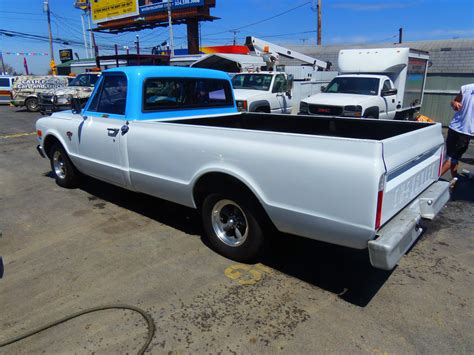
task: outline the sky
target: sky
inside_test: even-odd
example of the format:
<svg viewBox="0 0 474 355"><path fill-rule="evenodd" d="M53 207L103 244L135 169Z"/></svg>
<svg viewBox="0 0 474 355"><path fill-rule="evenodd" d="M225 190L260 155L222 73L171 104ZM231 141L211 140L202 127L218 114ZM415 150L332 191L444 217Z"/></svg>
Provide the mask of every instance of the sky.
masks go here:
<svg viewBox="0 0 474 355"><path fill-rule="evenodd" d="M429 40L459 38L474 38L474 0L322 0L322 45L367 44L394 42L398 41L398 28L403 27L405 41ZM278 0L273 1L251 0L216 0L216 7L210 11L212 15L221 18L213 22L203 22L201 26L202 45L219 45L232 44L234 35L232 31L237 30L237 43L243 44L246 36L250 35L268 40L278 44L301 44L312 46L316 45L316 36L317 16L311 1L299 0ZM43 12L43 0L0 0L0 30L7 30L39 35L48 35L46 16ZM49 68L49 44L46 42L0 35L0 50L6 63L12 66L19 72L24 72L22 56L9 55L4 52L27 52L48 53L47 56L27 56L30 73L45 74ZM82 42L81 10L73 8L73 0L50 0L53 37ZM168 40L168 30L164 28L156 28L152 30L115 35L101 34L96 36L99 46L116 44L133 48L136 34L140 35L140 46L148 51L154 46ZM173 26L176 48L186 48L186 25ZM59 63L59 49L71 48L82 58L86 57L84 45L54 44L55 60ZM114 54L110 51L101 50L101 54Z"/></svg>

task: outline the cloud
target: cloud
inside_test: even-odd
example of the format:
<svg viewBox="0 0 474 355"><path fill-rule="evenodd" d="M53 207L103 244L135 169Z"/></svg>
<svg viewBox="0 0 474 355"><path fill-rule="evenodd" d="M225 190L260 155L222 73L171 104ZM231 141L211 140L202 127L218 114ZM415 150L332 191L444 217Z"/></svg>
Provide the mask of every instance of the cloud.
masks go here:
<svg viewBox="0 0 474 355"><path fill-rule="evenodd" d="M332 5L333 8L349 10L358 11L377 11L391 9L400 9L407 8L413 6L416 2L407 2L403 3L399 2L390 2L366 3L348 2L346 3L337 3Z"/></svg>

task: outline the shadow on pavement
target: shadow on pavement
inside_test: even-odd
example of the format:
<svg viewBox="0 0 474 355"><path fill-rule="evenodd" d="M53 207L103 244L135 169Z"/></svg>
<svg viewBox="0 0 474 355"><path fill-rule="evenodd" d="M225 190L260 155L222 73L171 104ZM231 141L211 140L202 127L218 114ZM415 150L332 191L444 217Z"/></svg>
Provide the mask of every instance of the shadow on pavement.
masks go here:
<svg viewBox="0 0 474 355"><path fill-rule="evenodd" d="M263 263L281 272L338 295L342 299L357 306L364 307L369 303L391 274L391 272L376 269L371 266L367 250L357 250L325 243L291 235L282 235L273 239L265 253Z"/></svg>
<svg viewBox="0 0 474 355"><path fill-rule="evenodd" d="M283 273L338 295L344 300L357 306L364 307L368 304L392 273L372 268L370 264L367 250L356 250L316 241L296 236L276 233L266 247L260 262ZM200 217L196 210L157 198L142 194L129 191L101 181L86 177L80 189L92 195L88 198L92 201L101 199L142 215L191 235L199 235L205 244L210 247L207 241L203 236ZM47 173L43 176L53 178L52 174Z"/></svg>
<svg viewBox="0 0 474 355"><path fill-rule="evenodd" d="M474 179L470 179L462 175L458 175L458 180L456 183L455 187L451 192L451 201L463 201L474 202Z"/></svg>

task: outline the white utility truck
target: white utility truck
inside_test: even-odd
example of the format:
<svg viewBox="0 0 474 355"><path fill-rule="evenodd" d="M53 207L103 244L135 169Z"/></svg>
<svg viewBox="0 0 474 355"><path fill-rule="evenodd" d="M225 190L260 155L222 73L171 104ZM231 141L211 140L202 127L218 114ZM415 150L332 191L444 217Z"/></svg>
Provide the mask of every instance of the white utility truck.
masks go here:
<svg viewBox="0 0 474 355"><path fill-rule="evenodd" d="M297 112L301 99L321 92L321 88L326 85L336 76L337 72L327 70L331 64L278 45L253 37L247 37L246 45L250 50L251 55L213 54L209 55L192 64L192 67L214 69L235 73L232 80L235 96L239 110L245 112L288 113ZM305 64L298 66L291 66L279 65L280 57L284 57L297 60Z"/></svg>
<svg viewBox="0 0 474 355"><path fill-rule="evenodd" d="M323 92L302 100L300 107L300 114L370 118L377 119L412 119L415 112L419 110L422 104L424 90L429 60L429 53L408 48L383 48L379 49L356 49L340 50L338 61L340 75L333 79Z"/></svg>

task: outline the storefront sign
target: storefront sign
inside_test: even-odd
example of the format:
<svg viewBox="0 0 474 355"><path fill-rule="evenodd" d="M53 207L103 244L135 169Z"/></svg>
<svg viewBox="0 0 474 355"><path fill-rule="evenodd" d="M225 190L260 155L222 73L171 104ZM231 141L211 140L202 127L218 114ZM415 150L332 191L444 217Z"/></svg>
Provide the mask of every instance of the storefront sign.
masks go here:
<svg viewBox="0 0 474 355"><path fill-rule="evenodd" d="M61 63L62 63L73 60L73 50L71 49L61 49L63 50L59 50L59 54Z"/></svg>

